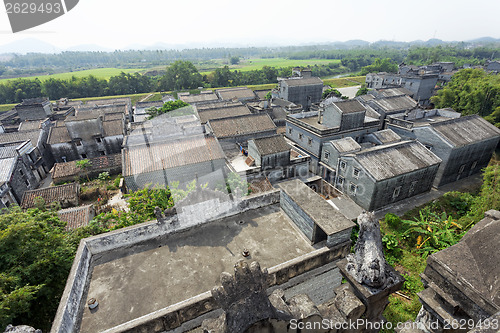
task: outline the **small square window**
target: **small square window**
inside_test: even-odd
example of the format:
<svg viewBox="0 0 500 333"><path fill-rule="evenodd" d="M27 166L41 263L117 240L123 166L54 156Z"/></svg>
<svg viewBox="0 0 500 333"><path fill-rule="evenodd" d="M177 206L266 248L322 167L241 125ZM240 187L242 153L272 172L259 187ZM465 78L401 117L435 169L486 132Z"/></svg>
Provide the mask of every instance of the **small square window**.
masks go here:
<svg viewBox="0 0 500 333"><path fill-rule="evenodd" d="M100 137L96 137L95 139L97 143L101 143L102 142L102 138Z"/></svg>
<svg viewBox="0 0 500 333"><path fill-rule="evenodd" d="M344 183L344 178L340 176L339 176L337 180L338 185L343 185Z"/></svg>
<svg viewBox="0 0 500 333"><path fill-rule="evenodd" d="M356 168L354 168L353 171L353 177L358 178L359 178L360 172L360 170Z"/></svg>
<svg viewBox="0 0 500 333"><path fill-rule="evenodd" d="M418 182L417 181L413 181L410 185L409 192L411 194L413 193Z"/></svg>
<svg viewBox="0 0 500 333"><path fill-rule="evenodd" d="M459 175L461 172L462 174L465 168L465 164L464 164L462 166L461 164L459 171Z"/></svg>
<svg viewBox="0 0 500 333"><path fill-rule="evenodd" d="M289 134L292 134L292 128L289 128L288 131Z"/></svg>
<svg viewBox="0 0 500 333"><path fill-rule="evenodd" d="M340 162L340 167L341 169L345 169L346 167L346 163L343 161Z"/></svg>
<svg viewBox="0 0 500 333"><path fill-rule="evenodd" d="M312 138L308 138L308 145L311 146L312 144Z"/></svg>
<svg viewBox="0 0 500 333"><path fill-rule="evenodd" d="M84 159L88 158L87 157L87 155L85 154L81 154L81 158Z"/></svg>
<svg viewBox="0 0 500 333"><path fill-rule="evenodd" d="M356 194L357 189L357 185L353 183L350 183L350 190L352 194Z"/></svg>
<svg viewBox="0 0 500 333"><path fill-rule="evenodd" d="M24 176L24 172L21 170L23 169L19 169L19 174L20 172L21 176Z"/></svg>
<svg viewBox="0 0 500 333"><path fill-rule="evenodd" d="M327 162L328 161L330 154L328 151L325 151L324 154L324 158Z"/></svg>
<svg viewBox="0 0 500 333"><path fill-rule="evenodd" d="M105 151L99 151L100 155L102 156L106 155Z"/></svg>
<svg viewBox="0 0 500 333"><path fill-rule="evenodd" d="M82 144L82 140L80 139L75 139L75 142L76 146L81 146Z"/></svg>
<svg viewBox="0 0 500 333"><path fill-rule="evenodd" d="M298 137L301 141L303 138L303 134L299 133Z"/></svg>
<svg viewBox="0 0 500 333"><path fill-rule="evenodd" d="M476 167L477 165L477 161L476 161L472 164L471 169L472 172Z"/></svg>

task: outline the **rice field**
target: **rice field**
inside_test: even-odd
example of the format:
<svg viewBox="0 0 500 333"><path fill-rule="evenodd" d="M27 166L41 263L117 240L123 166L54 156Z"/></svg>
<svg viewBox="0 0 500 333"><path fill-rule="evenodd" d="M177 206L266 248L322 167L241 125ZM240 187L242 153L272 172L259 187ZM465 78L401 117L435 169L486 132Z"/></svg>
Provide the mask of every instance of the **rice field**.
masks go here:
<svg viewBox="0 0 500 333"><path fill-rule="evenodd" d="M53 74L49 75L41 75L26 77L22 77L22 79L33 79L37 78L41 81L45 81L51 78L57 79L68 80L74 76L78 78L87 76L92 75L100 79L109 79L110 77L119 75L122 72L128 73L132 73L136 72L143 71L142 69L130 69L108 68L98 68L94 69L78 71L62 73ZM1 79L0 83L4 83L11 80L16 80L14 79Z"/></svg>

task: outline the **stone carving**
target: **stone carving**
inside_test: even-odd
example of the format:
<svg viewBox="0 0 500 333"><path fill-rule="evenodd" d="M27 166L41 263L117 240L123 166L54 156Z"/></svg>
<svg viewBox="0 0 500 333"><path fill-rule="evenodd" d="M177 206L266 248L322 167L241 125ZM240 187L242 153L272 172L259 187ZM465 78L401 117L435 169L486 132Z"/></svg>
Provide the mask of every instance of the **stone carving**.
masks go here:
<svg viewBox="0 0 500 333"><path fill-rule="evenodd" d="M42 330L38 329L35 329L32 327L24 325L14 326L10 324L8 324L4 332L5 333L42 333Z"/></svg>
<svg viewBox="0 0 500 333"><path fill-rule="evenodd" d="M378 220L374 217L373 213L365 212L358 217L358 223L360 228L359 232L359 236L355 246L355 253L347 255L347 264L346 269L355 279L359 283L374 288L383 288L387 285L394 282L387 268L387 264L383 252L382 239L380 231L380 226Z"/></svg>
<svg viewBox="0 0 500 333"><path fill-rule="evenodd" d="M224 314L219 318L218 323L209 328L205 328L205 332L227 332L235 333L244 332L253 324L264 319L270 319L287 320L291 317L284 312L278 310L272 305L266 292L267 288L267 280L268 274L266 269L261 270L260 265L255 261L249 266L245 261L241 260L235 264L235 270L234 277L230 274L225 272L221 274L221 282L222 286L217 287L212 290L212 295L216 303L224 310Z"/></svg>

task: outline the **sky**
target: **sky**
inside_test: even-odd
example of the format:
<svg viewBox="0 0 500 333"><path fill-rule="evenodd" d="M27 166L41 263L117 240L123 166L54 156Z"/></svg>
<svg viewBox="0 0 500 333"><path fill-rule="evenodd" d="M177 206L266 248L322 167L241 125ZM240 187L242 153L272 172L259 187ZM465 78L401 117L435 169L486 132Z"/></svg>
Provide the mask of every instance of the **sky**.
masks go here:
<svg viewBox="0 0 500 333"><path fill-rule="evenodd" d="M6 11L0 11L0 45L28 38L34 38L64 49L83 44L94 44L111 49L127 48L133 46L161 43L178 45L213 46L252 46L312 44L360 39L372 42L379 40L410 41L436 38L444 40L467 40L485 36L500 38L499 0L421 0L417 1L397 0L310 0L306 1L282 0L213 0L209 1L191 0L176 1L168 0L142 0L133 2L128 0L80 0L77 6L66 14L50 22L23 32L12 34Z"/></svg>

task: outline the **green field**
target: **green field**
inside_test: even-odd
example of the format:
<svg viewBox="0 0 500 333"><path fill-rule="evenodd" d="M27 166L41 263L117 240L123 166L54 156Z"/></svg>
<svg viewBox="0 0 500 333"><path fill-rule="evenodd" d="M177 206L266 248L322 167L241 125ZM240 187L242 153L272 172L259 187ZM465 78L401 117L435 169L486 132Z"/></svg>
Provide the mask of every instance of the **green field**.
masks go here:
<svg viewBox="0 0 500 333"><path fill-rule="evenodd" d="M333 63L340 63L340 60L334 59L319 59L297 60L292 60L284 58L267 58L265 59L242 59L238 65L228 65L226 60L213 61L209 63L208 62L197 64L197 67L202 74L207 74L214 70L218 67L222 67L226 65L233 70L248 71L255 70L259 70L266 66L278 68L285 67L307 66L322 65Z"/></svg>
<svg viewBox="0 0 500 333"><path fill-rule="evenodd" d="M365 83L365 80L366 76L356 76L354 77L337 78L331 79L324 79L323 81L325 85L329 85L333 87L334 88L341 88L345 87L361 85Z"/></svg>
<svg viewBox="0 0 500 333"><path fill-rule="evenodd" d="M23 79L33 79L38 78L41 82L50 79L50 78L68 80L73 76L78 77L85 77L91 75L101 79L109 79L110 77L119 75L122 72L128 73L132 73L142 71L142 69L129 69L107 68L100 68L96 69L86 70L80 71L70 72L47 75L35 76L27 77L23 77ZM10 80L16 80L14 79L1 79L0 83L4 83Z"/></svg>
<svg viewBox="0 0 500 333"><path fill-rule="evenodd" d="M9 111L16 105L18 104L3 104L5 105L0 105L0 112L4 112Z"/></svg>

